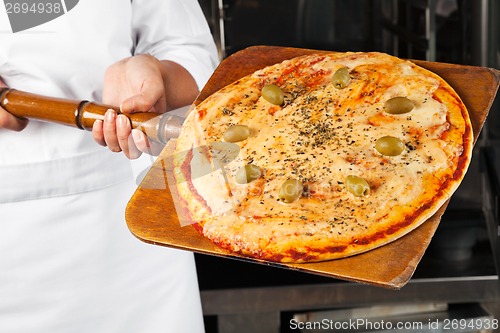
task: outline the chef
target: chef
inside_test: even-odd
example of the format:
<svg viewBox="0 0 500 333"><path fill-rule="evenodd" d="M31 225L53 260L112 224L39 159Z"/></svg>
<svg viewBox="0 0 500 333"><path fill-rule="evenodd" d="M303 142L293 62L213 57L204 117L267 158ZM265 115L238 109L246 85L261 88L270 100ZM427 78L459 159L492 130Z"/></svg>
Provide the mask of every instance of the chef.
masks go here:
<svg viewBox="0 0 500 333"><path fill-rule="evenodd" d="M107 112L105 122L96 122L92 134L56 124L17 119L0 108L0 333L143 332L200 332L204 330L194 261L192 253L148 245L135 239L127 229L124 217L126 205L136 187L133 170L141 166L146 154L134 161L149 146L143 136L130 130L128 123L114 112ZM6 11L0 11L0 85L48 96L97 101L122 107L123 112L146 111L162 112L191 103L214 69L217 59L215 47L204 17L196 0L79 0L70 9L62 7L64 14L25 31L13 32ZM38 11L50 9L37 5Z"/></svg>

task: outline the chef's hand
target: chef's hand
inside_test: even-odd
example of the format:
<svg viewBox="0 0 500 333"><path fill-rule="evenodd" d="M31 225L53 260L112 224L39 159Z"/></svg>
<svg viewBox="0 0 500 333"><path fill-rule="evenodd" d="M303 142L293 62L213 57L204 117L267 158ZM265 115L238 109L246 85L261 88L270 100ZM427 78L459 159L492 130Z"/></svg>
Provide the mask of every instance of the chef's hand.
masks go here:
<svg viewBox="0 0 500 333"><path fill-rule="evenodd" d="M166 111L166 106L164 86L158 60L148 55L138 55L119 61L108 68L105 74L103 92L103 103L110 105L119 105L122 113L141 112L155 112L162 113ZM131 159L139 158L143 151L154 155L161 147L149 142L143 133L137 130L132 130L130 122L126 116L118 114L112 110L108 110L103 121L98 120L94 124L92 133L95 141L115 152L123 151L126 156Z"/></svg>
<svg viewBox="0 0 500 333"><path fill-rule="evenodd" d="M178 64L168 61L161 61L149 55L137 55L120 61L109 67L105 74L103 93L103 103L111 105L120 105L121 113L148 112L164 113L169 110L192 103L198 92L196 84L188 72ZM145 135L139 130L132 130L128 119L122 115L117 115L115 111L109 109L103 121L95 121L93 129L93 136L96 142L104 146L108 146L111 151L118 152L123 151L126 156L131 159L138 158L143 152L153 155L158 155L163 146L157 143L149 141Z"/></svg>
<svg viewBox="0 0 500 333"><path fill-rule="evenodd" d="M11 114L1 107L0 108L0 129L5 129L15 131L20 131L24 129L27 125L28 123L28 119L21 119ZM0 88L8 87L6 85L0 77Z"/></svg>

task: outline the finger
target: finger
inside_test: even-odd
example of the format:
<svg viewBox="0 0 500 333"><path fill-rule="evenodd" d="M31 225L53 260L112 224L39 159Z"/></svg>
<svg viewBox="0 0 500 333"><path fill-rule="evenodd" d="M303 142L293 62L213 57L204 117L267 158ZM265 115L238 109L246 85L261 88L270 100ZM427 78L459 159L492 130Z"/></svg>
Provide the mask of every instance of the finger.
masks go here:
<svg viewBox="0 0 500 333"><path fill-rule="evenodd" d="M115 110L109 109L105 114L103 128L104 139L109 149L114 152L120 152L121 150L118 140L116 132L116 121L117 115Z"/></svg>
<svg viewBox="0 0 500 333"><path fill-rule="evenodd" d="M0 128L4 128L10 130L19 132L20 131L24 129L27 125L29 121L28 119L21 119L11 114L2 108L0 108Z"/></svg>
<svg viewBox="0 0 500 333"><path fill-rule="evenodd" d="M132 129L131 127L130 120L124 115L118 115L116 123L116 130L118 142L122 150L128 159L135 159L139 157L142 153L136 146L132 137L131 133Z"/></svg>
<svg viewBox="0 0 500 333"><path fill-rule="evenodd" d="M155 156L159 155L164 146L164 145L154 142L150 141L147 137L142 131L133 128L132 132L132 136L137 149L144 153Z"/></svg>
<svg viewBox="0 0 500 333"><path fill-rule="evenodd" d="M150 143L147 137L142 131L135 129L133 129L131 134L134 141L134 143L138 149L142 152L148 153Z"/></svg>
<svg viewBox="0 0 500 333"><path fill-rule="evenodd" d="M104 138L103 127L103 121L101 120L96 120L93 125L92 130L93 139L94 139L99 145L106 146L106 143Z"/></svg>

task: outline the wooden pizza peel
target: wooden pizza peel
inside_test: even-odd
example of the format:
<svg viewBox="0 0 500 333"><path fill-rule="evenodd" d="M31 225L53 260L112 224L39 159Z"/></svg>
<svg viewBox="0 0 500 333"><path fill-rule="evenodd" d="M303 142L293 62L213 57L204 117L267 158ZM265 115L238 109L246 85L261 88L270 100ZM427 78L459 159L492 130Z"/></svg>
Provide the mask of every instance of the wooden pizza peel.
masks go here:
<svg viewBox="0 0 500 333"><path fill-rule="evenodd" d="M296 264L279 264L251 259L223 250L198 234L191 225L181 226L175 202L176 195L174 187L168 187L171 176L170 158L174 147L170 144L166 146L141 183L128 204L126 212L126 218L129 229L138 238L144 242L207 254L248 261L362 283L394 289L402 288L410 279L430 243L448 203L444 204L433 216L416 229L398 240L368 252L347 258L316 263ZM414 60L416 64L435 72L448 82L462 98L470 114L475 140L477 139L497 92L500 81L500 71L494 69ZM216 91L230 83L261 68L301 55L320 52L313 50L266 46L255 46L243 50L222 61L200 94L195 103L199 103Z"/></svg>

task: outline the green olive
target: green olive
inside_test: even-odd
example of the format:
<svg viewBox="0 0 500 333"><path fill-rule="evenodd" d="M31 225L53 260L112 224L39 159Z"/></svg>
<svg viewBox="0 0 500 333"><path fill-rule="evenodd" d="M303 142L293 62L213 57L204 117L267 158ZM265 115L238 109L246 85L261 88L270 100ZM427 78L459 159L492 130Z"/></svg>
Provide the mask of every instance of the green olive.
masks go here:
<svg viewBox="0 0 500 333"><path fill-rule="evenodd" d="M268 84L263 87L261 93L262 93L262 97L269 102L276 105L283 105L284 103L284 95L282 90L277 86L273 84Z"/></svg>
<svg viewBox="0 0 500 333"><path fill-rule="evenodd" d="M380 138L376 141L375 147L378 152L383 155L388 156L396 156L402 153L405 147L404 143L399 139L395 137L389 136L385 136Z"/></svg>
<svg viewBox="0 0 500 333"><path fill-rule="evenodd" d="M389 113L390 114L402 114L407 113L413 110L414 109L414 105L412 101L405 97L395 97L386 101L384 106L385 108L385 112Z"/></svg>
<svg viewBox="0 0 500 333"><path fill-rule="evenodd" d="M257 166L253 164L248 164L246 165L241 167L236 173L235 177L235 181L239 184L246 184L251 182L259 178L260 178L262 173L260 168Z"/></svg>
<svg viewBox="0 0 500 333"><path fill-rule="evenodd" d="M346 177L346 187L349 192L356 196L363 196L368 195L370 191L370 187L366 180L360 177L352 175L350 175Z"/></svg>
<svg viewBox="0 0 500 333"><path fill-rule="evenodd" d="M278 196L280 200L286 203L288 203L292 202L301 196L303 191L303 185L299 180L293 179L288 179L280 187Z"/></svg>
<svg viewBox="0 0 500 333"><path fill-rule="evenodd" d="M238 142L242 141L246 139L250 136L250 130L248 126L244 125L233 125L226 129L226 130L223 135L224 140L227 142Z"/></svg>
<svg viewBox="0 0 500 333"><path fill-rule="evenodd" d="M351 79L348 68L346 67L342 67L335 72L332 78L332 82L337 89L342 89L349 85Z"/></svg>

